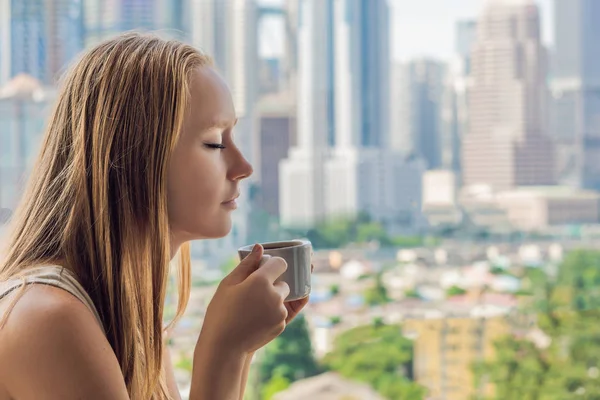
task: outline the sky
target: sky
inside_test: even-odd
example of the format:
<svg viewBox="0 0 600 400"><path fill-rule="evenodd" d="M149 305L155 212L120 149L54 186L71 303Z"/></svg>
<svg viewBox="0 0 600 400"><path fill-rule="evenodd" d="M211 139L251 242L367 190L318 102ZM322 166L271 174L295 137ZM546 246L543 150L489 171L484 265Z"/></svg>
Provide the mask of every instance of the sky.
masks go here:
<svg viewBox="0 0 600 400"><path fill-rule="evenodd" d="M454 48L454 28L457 21L463 19L476 18L486 0L389 0L391 11L392 56L394 60L403 61L420 57L432 57L446 60L452 56ZM283 51L283 22L273 17L266 18L261 29L261 55L266 56L277 55ZM543 37L546 44L551 46L553 41L553 19L552 0L537 0L542 16ZM285 0L256 0L263 4L280 4Z"/></svg>

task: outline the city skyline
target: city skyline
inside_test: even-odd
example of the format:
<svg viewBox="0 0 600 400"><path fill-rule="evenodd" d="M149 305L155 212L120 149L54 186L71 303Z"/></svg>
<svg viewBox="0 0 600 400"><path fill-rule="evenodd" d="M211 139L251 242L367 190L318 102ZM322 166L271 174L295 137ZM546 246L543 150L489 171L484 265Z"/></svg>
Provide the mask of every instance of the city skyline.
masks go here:
<svg viewBox="0 0 600 400"><path fill-rule="evenodd" d="M478 21L478 34L472 49L472 84L469 97L470 120L469 127L463 141L462 158L464 186L486 185L494 191L508 190L521 186L554 185L554 151L547 127L547 73L549 64L546 50L540 39L540 20L539 9L529 1L503 1L497 0L489 3Z"/></svg>
<svg viewBox="0 0 600 400"><path fill-rule="evenodd" d="M389 0L391 12L391 57L394 62L404 62L417 58L436 58L447 61L455 55L455 24L462 20L472 20L478 17L486 0L422 0L417 2L410 0ZM542 22L542 42L551 49L554 45L554 12L552 0L536 0L540 7ZM261 37L261 56L270 57L283 51L283 44L271 36L267 38ZM277 32L282 29L283 23L274 17L265 20L262 32ZM272 5L280 5L285 0L257 0L259 4Z"/></svg>

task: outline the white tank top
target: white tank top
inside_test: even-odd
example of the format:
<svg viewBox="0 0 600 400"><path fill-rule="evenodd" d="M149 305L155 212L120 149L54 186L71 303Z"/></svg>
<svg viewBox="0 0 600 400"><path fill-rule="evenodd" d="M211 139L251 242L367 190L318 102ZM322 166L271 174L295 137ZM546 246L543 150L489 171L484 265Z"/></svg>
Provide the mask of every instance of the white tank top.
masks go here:
<svg viewBox="0 0 600 400"><path fill-rule="evenodd" d="M21 277L3 282L0 282L0 301L11 293L25 285L36 284L41 284L53 286L64 290L68 292L85 304L95 317L101 329L105 332L100 317L96 308L88 294L75 277L69 270L59 266L42 266L29 269Z"/></svg>

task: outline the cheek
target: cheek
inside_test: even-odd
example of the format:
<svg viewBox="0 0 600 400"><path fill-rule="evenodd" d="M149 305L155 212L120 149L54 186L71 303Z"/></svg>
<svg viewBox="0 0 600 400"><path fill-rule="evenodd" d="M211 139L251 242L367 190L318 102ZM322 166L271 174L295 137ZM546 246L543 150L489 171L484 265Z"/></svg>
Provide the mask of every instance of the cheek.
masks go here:
<svg viewBox="0 0 600 400"><path fill-rule="evenodd" d="M225 193L225 171L221 164L220 159L209 153L205 154L196 151L193 157L182 155L174 161L169 172L168 193L168 207L170 224L175 229L191 231L203 230L206 223L210 223L212 214L219 210L220 204L224 199Z"/></svg>

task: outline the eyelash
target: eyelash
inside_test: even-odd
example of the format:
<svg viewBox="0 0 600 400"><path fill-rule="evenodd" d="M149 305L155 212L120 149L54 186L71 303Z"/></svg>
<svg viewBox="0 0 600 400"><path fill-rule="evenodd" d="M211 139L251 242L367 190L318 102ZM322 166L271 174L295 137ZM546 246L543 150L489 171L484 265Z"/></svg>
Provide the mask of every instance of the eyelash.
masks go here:
<svg viewBox="0 0 600 400"><path fill-rule="evenodd" d="M222 150L226 149L226 146L222 144L212 143L205 143L205 146L210 149L218 150Z"/></svg>

